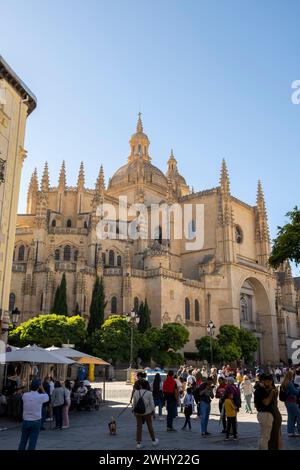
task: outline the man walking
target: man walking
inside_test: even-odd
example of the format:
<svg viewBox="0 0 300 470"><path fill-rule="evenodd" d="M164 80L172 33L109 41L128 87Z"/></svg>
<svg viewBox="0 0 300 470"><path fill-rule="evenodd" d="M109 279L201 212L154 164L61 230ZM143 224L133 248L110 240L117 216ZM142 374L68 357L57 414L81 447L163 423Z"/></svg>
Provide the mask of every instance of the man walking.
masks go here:
<svg viewBox="0 0 300 470"><path fill-rule="evenodd" d="M23 414L22 433L20 442L18 450L25 450L29 440L28 450L35 450L37 441L39 434L41 426L41 420L42 408L43 404L49 401L49 397L38 379L34 379L31 384L31 391L24 393L22 397L23 403Z"/></svg>
<svg viewBox="0 0 300 470"><path fill-rule="evenodd" d="M166 401L167 407L167 431L171 432L177 430L173 428L173 420L176 416L178 396L178 390L176 382L173 378L174 374L173 370L170 370L165 381L164 380L163 389L164 397Z"/></svg>

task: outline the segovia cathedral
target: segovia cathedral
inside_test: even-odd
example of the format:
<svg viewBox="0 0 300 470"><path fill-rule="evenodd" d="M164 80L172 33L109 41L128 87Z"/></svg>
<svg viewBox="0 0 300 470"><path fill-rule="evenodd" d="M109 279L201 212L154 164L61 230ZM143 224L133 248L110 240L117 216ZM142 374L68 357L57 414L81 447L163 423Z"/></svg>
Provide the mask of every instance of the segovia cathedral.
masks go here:
<svg viewBox="0 0 300 470"><path fill-rule="evenodd" d="M83 162L80 164L77 186L67 186L65 163L61 167L58 186L50 187L47 162L39 184L36 169L29 184L26 214L18 215L10 296L10 310L17 306L21 313L21 322L37 315L51 313L56 288L65 272L67 283L68 310L70 315L79 313L88 320L93 286L97 274L103 277L107 303L105 315L129 313L132 308L137 309L140 302L147 299L151 313L152 326L157 326L170 322L180 322L188 328L191 337L185 348L186 355L195 352L195 340L207 334L207 324L212 320L217 331L222 324L231 324L251 330L260 341L256 359L260 363L286 361L291 357L293 341L299 337L300 329L299 316L300 278L293 278L288 262L277 272L269 268L270 243L265 203L261 183L258 182L256 205L252 206L231 195L227 166L223 159L219 186L197 192L191 191L180 171L172 151L167 163L167 170L165 174L153 164L149 152L149 140L143 129L142 121L139 114L136 131L130 139L130 153L127 163L115 172L106 185L102 165L94 189L86 188ZM100 217L97 209L102 203L113 204L118 214L119 196L126 196L128 204L143 203L148 207L154 203L204 205L204 244L199 249L187 250L186 239L164 239L160 224L155 239L122 239L118 237L98 240L97 227Z"/></svg>

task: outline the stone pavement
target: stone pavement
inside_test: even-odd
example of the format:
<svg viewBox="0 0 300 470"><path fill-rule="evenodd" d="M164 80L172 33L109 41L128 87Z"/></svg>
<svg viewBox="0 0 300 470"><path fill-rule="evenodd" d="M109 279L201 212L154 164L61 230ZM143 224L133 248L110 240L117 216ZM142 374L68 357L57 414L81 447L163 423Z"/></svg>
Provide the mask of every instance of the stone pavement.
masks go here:
<svg viewBox="0 0 300 470"><path fill-rule="evenodd" d="M135 420L129 407L117 420L117 436L109 436L107 424L112 416L116 417L124 408L129 401L131 392L131 387L121 382L106 383L106 404L100 407L99 411L93 411L71 412L70 417L70 428L62 431L50 430L51 423L46 423L47 430L40 433L37 449L46 450L93 450L128 450L135 449ZM174 426L179 432L171 433L166 433L166 421L154 420L154 426L155 432L160 442L157 449L168 450L233 450L237 449L244 450L257 449L259 430L255 412L251 415L241 411L238 416L238 425L239 441L224 442L224 435L220 433L218 406L218 400L213 400L211 417L209 424L209 431L213 434L206 438L201 438L200 422L193 414L192 423L192 431L181 431L184 420L182 413L175 421ZM17 449L20 437L20 424L0 417L0 429L9 428L0 432L0 450L10 450ZM284 448L291 450L300 450L300 437L287 438L286 421L287 416L284 408L280 402L283 419L282 431L284 439ZM146 427L143 428L143 439L144 449L152 449L151 442Z"/></svg>

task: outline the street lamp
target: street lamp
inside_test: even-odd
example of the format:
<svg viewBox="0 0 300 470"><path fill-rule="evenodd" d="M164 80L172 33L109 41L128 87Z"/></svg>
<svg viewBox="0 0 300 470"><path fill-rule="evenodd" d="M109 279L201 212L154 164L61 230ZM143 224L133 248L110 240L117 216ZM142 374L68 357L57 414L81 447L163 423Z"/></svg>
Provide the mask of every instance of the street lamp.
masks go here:
<svg viewBox="0 0 300 470"><path fill-rule="evenodd" d="M212 339L213 334L214 336L214 331L216 327L215 326L211 319L206 328L208 333L210 337L210 352L211 366L213 363L213 356Z"/></svg>
<svg viewBox="0 0 300 470"><path fill-rule="evenodd" d="M13 326L15 327L17 326L19 322L20 316L21 313L17 307L11 312Z"/></svg>
<svg viewBox="0 0 300 470"><path fill-rule="evenodd" d="M133 362L133 335L134 327L139 324L140 319L138 315L135 311L133 307L130 312L131 313L126 314L126 319L130 324L131 329L130 350L130 363L129 368L127 374L127 384L131 384L131 373Z"/></svg>

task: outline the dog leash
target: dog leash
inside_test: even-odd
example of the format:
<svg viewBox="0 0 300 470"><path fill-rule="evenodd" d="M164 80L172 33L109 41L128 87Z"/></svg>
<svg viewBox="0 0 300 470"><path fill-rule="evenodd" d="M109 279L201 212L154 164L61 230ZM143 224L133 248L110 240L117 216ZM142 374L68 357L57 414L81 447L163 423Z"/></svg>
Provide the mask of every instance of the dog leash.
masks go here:
<svg viewBox="0 0 300 470"><path fill-rule="evenodd" d="M130 401L125 408L118 414L117 418L119 418L126 410L130 405L131 403Z"/></svg>

